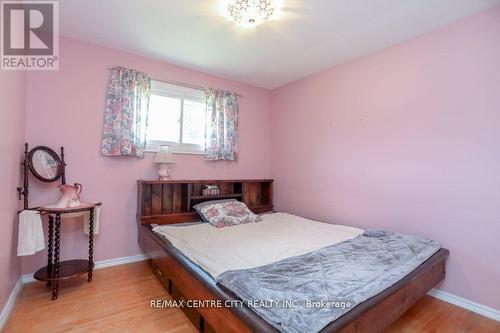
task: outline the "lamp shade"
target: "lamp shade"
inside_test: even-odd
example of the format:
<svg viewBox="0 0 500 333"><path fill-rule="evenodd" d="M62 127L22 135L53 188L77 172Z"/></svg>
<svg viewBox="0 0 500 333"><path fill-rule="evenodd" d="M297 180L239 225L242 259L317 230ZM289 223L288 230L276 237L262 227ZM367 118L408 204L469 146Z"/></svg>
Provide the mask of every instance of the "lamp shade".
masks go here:
<svg viewBox="0 0 500 333"><path fill-rule="evenodd" d="M169 146L167 145L160 145L157 153L153 161L153 163L169 164L175 164L174 158L172 154L169 150Z"/></svg>

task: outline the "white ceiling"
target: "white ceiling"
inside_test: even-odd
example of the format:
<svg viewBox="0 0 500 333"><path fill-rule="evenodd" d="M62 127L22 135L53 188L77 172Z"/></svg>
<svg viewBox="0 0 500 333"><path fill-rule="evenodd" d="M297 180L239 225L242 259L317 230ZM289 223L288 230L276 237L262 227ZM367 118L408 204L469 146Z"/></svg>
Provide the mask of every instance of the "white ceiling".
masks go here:
<svg viewBox="0 0 500 333"><path fill-rule="evenodd" d="M343 62L387 47L447 24L458 19L500 3L498 0L286 0L280 20L271 21L252 29L240 28L222 16L221 0L60 0L60 24L61 34L73 38L99 44L240 81L264 88L272 89Z"/></svg>

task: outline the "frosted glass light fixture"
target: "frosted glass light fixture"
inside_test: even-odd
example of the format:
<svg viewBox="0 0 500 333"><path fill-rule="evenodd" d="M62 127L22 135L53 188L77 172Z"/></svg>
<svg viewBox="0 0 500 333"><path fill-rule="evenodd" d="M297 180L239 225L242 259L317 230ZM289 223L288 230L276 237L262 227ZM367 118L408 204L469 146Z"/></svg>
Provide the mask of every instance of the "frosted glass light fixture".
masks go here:
<svg viewBox="0 0 500 333"><path fill-rule="evenodd" d="M272 16L276 9L276 0L231 0L228 5L228 11L231 18L237 23L242 26L249 27L253 27L263 23L268 20Z"/></svg>

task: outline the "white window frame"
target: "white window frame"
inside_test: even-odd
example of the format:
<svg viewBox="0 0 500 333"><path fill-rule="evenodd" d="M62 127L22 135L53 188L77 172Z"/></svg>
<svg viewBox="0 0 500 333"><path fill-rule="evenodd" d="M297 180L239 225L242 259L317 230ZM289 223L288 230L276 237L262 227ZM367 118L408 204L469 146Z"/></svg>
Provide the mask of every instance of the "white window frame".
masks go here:
<svg viewBox="0 0 500 333"><path fill-rule="evenodd" d="M183 117L184 99L202 103L206 102L205 94L203 91L171 84L155 80L152 80L151 85L151 94L174 98L179 98L181 101L181 105L180 126L179 141L182 141L183 129ZM159 145L168 145L171 152L177 154L189 154L202 155L205 153L205 149L204 145L191 144L157 140L147 140L145 152L152 152L157 153Z"/></svg>

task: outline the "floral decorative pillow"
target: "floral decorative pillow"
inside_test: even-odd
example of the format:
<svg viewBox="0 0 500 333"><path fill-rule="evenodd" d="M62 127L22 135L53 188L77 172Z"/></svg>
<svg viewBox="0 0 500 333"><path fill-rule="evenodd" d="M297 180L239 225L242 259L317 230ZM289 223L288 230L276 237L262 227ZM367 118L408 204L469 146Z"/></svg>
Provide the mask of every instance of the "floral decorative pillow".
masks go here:
<svg viewBox="0 0 500 333"><path fill-rule="evenodd" d="M234 199L226 200L210 201L198 204L193 207L200 215L204 220L216 227L219 228L261 221L261 217L256 215L243 203Z"/></svg>

